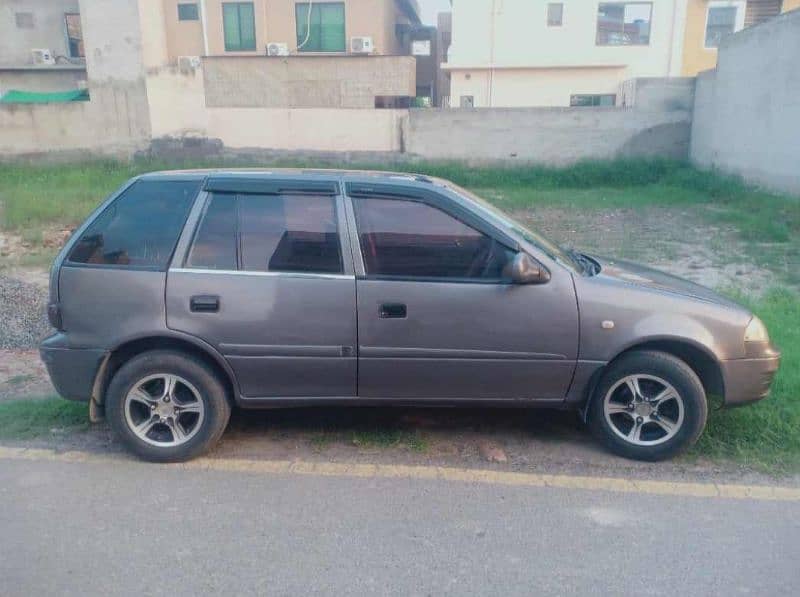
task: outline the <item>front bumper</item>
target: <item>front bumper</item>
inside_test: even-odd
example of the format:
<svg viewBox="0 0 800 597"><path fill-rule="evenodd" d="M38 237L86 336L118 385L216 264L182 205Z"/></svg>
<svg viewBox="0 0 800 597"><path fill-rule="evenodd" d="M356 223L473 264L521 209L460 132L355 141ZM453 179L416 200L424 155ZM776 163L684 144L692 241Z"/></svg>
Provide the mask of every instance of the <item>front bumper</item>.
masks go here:
<svg viewBox="0 0 800 597"><path fill-rule="evenodd" d="M725 398L724 402L726 406L737 406L746 404L766 398L769 394L771 385L780 364L781 354L769 345L759 357L721 361L721 367L725 391Z"/></svg>
<svg viewBox="0 0 800 597"><path fill-rule="evenodd" d="M92 395L92 391L96 375L103 360L107 356L107 351L100 349L74 348L69 347L65 335L61 333L56 333L45 339L40 346L40 356L46 367L51 380L56 390L63 398L79 401L89 401Z"/></svg>

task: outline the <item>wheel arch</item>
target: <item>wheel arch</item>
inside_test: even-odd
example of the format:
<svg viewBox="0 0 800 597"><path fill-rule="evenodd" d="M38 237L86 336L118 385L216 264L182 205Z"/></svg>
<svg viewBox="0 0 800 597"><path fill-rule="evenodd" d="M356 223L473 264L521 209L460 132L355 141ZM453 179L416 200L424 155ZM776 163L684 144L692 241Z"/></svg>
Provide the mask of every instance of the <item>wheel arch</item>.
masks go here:
<svg viewBox="0 0 800 597"><path fill-rule="evenodd" d="M107 388L116 371L132 358L140 354L153 350L172 350L196 357L210 367L218 374L228 393L229 399L233 403L237 402L238 396L238 386L235 375L227 361L210 345L194 337L180 334L165 334L161 333L127 339L111 349L101 365L96 375L92 393L92 401L100 405L104 404Z"/></svg>
<svg viewBox="0 0 800 597"><path fill-rule="evenodd" d="M582 411L584 422L588 421L591 401L595 398L595 388L609 366L623 356L634 352L648 350L661 352L672 355L686 363L700 379L707 396L718 396L724 399L725 393L725 385L721 367L718 359L708 348L686 338L674 337L657 337L639 341L621 350L600 369L594 373L590 381L587 393L587 399Z"/></svg>

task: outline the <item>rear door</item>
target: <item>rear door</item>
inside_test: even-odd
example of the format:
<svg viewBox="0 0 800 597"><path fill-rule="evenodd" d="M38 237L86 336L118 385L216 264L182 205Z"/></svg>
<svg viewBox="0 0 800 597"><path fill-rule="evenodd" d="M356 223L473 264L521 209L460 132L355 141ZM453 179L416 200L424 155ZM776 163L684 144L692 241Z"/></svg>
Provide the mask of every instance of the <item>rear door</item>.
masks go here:
<svg viewBox="0 0 800 597"><path fill-rule="evenodd" d="M167 277L167 319L169 327L199 337L214 346L227 359L236 374L243 399L338 397L356 396L356 353L355 286L350 249L345 245L343 203L336 182L310 184L301 180L291 181L224 179L208 183L204 209L190 243Z"/></svg>
<svg viewBox="0 0 800 597"><path fill-rule="evenodd" d="M514 241L446 199L431 192L404 196L404 188L375 190L374 186L349 185L351 229L358 230L353 242L361 254L357 284L359 345L359 397L370 398L429 400L446 399L488 399L561 401L565 398L576 364L578 344L578 314L571 274L553 267L551 281L542 285L517 285L510 282L508 266L519 248Z"/></svg>

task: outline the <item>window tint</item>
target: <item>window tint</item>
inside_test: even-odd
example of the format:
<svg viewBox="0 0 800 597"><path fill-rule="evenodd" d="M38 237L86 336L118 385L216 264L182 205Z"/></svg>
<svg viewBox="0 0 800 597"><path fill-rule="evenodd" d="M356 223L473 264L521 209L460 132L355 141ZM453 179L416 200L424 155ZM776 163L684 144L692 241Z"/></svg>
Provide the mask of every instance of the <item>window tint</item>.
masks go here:
<svg viewBox="0 0 800 597"><path fill-rule="evenodd" d="M256 49L254 6L252 2L227 2L222 4L223 12L223 23L225 51L251 51Z"/></svg>
<svg viewBox="0 0 800 597"><path fill-rule="evenodd" d="M345 7L343 2L314 2L311 6L311 11L309 15L309 3L299 3L295 4L296 12L296 27L298 51L313 52L346 52L345 17Z"/></svg>
<svg viewBox="0 0 800 597"><path fill-rule="evenodd" d="M342 265L333 197L305 196L241 196L239 200L241 259L242 269L250 271L289 271L327 273L341 273Z"/></svg>
<svg viewBox="0 0 800 597"><path fill-rule="evenodd" d="M197 3L180 3L177 5L178 9L178 19L181 21L194 21L199 20L199 12Z"/></svg>
<svg viewBox="0 0 800 597"><path fill-rule="evenodd" d="M506 270L515 253L498 242L440 210L420 202L388 199L354 199L360 242L367 275L393 276L419 278L450 278L499 280L508 278Z"/></svg>
<svg viewBox="0 0 800 597"><path fill-rule="evenodd" d="M187 267L207 269L237 270L236 215L236 201L234 195L215 195L208 206L196 234L195 239L186 263Z"/></svg>
<svg viewBox="0 0 800 597"><path fill-rule="evenodd" d="M616 94L579 94L570 96L570 106L575 107L598 106L616 106Z"/></svg>
<svg viewBox="0 0 800 597"><path fill-rule="evenodd" d="M715 48L719 47L721 39L735 31L737 22L737 6L711 6L708 8L705 44L705 48Z"/></svg>
<svg viewBox="0 0 800 597"><path fill-rule="evenodd" d="M596 41L597 45L648 45L650 40L650 34L652 7L652 2L615 2L613 3L600 3L598 10L597 35Z"/></svg>
<svg viewBox="0 0 800 597"><path fill-rule="evenodd" d="M547 25L552 27L555 26L562 26L563 22L563 3L548 3L547 8Z"/></svg>
<svg viewBox="0 0 800 597"><path fill-rule="evenodd" d="M166 268L194 198L198 191L201 182L169 182L139 181L121 195L88 227L71 252L69 260L76 263L120 265Z"/></svg>
<svg viewBox="0 0 800 597"><path fill-rule="evenodd" d="M73 58L80 58L85 57L84 46L82 32L82 26L80 18L80 14L74 13L65 13L65 23L67 36L69 55Z"/></svg>
<svg viewBox="0 0 800 597"><path fill-rule="evenodd" d="M326 273L342 273L342 262L336 218L334 197L299 195L293 196L247 195L238 196L219 194L213 197L200 225L187 261L187 267L255 271Z"/></svg>

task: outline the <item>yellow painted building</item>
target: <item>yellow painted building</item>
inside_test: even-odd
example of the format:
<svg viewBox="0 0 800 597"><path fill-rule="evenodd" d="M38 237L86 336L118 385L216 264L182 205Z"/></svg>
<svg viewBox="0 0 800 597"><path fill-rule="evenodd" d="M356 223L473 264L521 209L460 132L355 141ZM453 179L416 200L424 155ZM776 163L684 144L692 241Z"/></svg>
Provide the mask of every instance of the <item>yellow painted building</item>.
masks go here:
<svg viewBox="0 0 800 597"><path fill-rule="evenodd" d="M715 68L717 62L718 46L721 38L728 34L759 23L780 13L800 8L800 0L687 0L686 16L683 45L682 74L686 76L693 76L702 71Z"/></svg>

